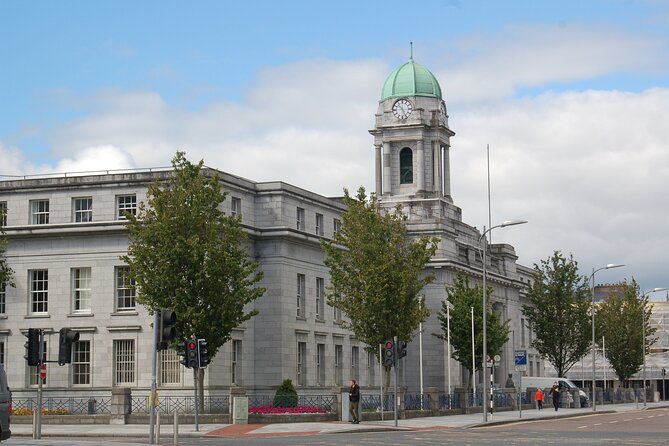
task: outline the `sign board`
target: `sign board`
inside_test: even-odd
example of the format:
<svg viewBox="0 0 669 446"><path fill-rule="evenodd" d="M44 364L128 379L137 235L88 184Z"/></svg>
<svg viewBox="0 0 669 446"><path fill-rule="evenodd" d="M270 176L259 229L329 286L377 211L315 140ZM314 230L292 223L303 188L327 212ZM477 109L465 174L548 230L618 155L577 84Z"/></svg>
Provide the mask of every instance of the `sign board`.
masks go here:
<svg viewBox="0 0 669 446"><path fill-rule="evenodd" d="M40 367L40 378L43 380L45 380L47 375L47 365L45 364L41 364Z"/></svg>
<svg viewBox="0 0 669 446"><path fill-rule="evenodd" d="M527 367L527 350L515 350L514 353L514 358L515 370L518 371L526 371Z"/></svg>

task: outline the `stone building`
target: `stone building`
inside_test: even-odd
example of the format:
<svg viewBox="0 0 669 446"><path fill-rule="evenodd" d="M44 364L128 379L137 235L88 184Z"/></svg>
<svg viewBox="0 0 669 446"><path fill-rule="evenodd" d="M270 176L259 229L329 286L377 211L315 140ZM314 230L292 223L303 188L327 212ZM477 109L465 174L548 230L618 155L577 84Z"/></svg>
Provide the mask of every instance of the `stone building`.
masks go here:
<svg viewBox="0 0 669 446"><path fill-rule="evenodd" d="M119 258L126 253L128 243L123 211L134 212L145 198L148 184L167 175L166 170L152 169L0 178L0 204L7 212L2 223L9 242L6 257L15 274L16 286L0 290L0 361L4 363L15 395L32 393L37 381L37 368L28 366L23 358L27 329L45 329L47 359L57 359L59 329L70 328L80 332L80 339L74 346L71 366L50 365L44 389L52 393L108 394L113 386L129 387L135 392L149 392L152 343L152 318L137 304L127 268ZM249 249L264 273L265 295L252 304L260 314L233 331L233 339L219 350L204 377L208 392L226 392L236 385L250 392L267 392L289 377L303 393L324 393L355 376L364 389L372 390L380 384L379 362L352 334L341 327L342 315L324 302L324 291L330 279L320 242L337 231L344 206L339 198L330 198L281 182L256 182L219 171L222 189L230 194L222 206L229 214L239 214L249 237ZM481 231L463 222L461 209L456 206L451 192L449 154L453 135L439 83L428 69L410 60L391 73L384 84L372 134L374 139L376 192L383 207L404 206L410 232L440 237L438 252L425 269L437 277L424 291L427 305L433 313L423 325L421 356L418 333L408 348L409 355L401 362L401 384L410 392L418 392L421 385L445 391L462 385L468 373L456 362L447 358L447 344L431 335L441 330L436 316L446 295L446 288L459 273L470 274L473 284L482 281ZM513 370L514 349L528 349L528 375L543 375L543 365L537 353L528 347L532 339L520 312L532 270L517 264L514 247L506 244L487 245L487 283L492 286L491 304L510 324L515 344L509 341L496 368L495 383L502 387ZM191 374L180 365L176 352L170 350L160 354L158 380L162 391L181 393L192 388Z"/></svg>

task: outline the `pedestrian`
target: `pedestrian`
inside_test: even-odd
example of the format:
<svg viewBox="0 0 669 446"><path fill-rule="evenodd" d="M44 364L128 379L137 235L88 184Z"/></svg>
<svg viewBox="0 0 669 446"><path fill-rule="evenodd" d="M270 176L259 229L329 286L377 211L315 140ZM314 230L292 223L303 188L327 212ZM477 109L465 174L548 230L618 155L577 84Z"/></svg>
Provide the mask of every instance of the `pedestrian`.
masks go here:
<svg viewBox="0 0 669 446"><path fill-rule="evenodd" d="M542 410L543 408L544 395L542 389L538 388L535 394L535 400L537 403L538 410Z"/></svg>
<svg viewBox="0 0 669 446"><path fill-rule="evenodd" d="M349 421L355 424L359 424L359 410L360 392L360 388L355 379L351 379L351 385L349 391L349 413L352 419Z"/></svg>
<svg viewBox="0 0 669 446"><path fill-rule="evenodd" d="M552 396L552 401L555 411L558 411L560 396L560 388L557 382L556 381L549 392L549 396Z"/></svg>

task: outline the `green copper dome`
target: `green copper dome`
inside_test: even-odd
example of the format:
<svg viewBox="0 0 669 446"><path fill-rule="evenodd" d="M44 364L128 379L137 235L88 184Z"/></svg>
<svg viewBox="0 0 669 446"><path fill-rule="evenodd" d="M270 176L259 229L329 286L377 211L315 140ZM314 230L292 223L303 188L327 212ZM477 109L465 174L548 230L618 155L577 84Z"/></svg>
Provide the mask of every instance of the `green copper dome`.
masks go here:
<svg viewBox="0 0 669 446"><path fill-rule="evenodd" d="M382 90L381 101L392 97L419 96L434 97L441 100L442 96L440 85L434 75L426 68L410 59L409 61L402 65L391 73L386 80Z"/></svg>

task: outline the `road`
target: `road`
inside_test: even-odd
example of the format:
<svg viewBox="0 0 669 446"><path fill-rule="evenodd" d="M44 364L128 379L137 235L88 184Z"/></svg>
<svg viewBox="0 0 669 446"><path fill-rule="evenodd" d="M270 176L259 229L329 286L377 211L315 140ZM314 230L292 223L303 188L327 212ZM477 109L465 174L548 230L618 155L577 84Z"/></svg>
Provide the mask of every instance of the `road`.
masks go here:
<svg viewBox="0 0 669 446"><path fill-rule="evenodd" d="M600 413L574 418L518 422L510 424L472 428L455 428L415 431L391 431L325 435L256 437L250 438L222 438L218 437L182 438L180 444L186 446L212 446L216 445L235 446L273 445L292 446L312 445L325 446L357 445L364 446L396 446L481 445L578 445L589 446L612 445L654 446L668 444L669 408L654 410L604 414ZM21 438L11 438L6 446L34 446L47 444L51 446L136 446L147 442L145 438L136 440L124 439L98 439L94 441L79 439L45 439L38 441ZM171 445L171 438L163 438L162 445Z"/></svg>

